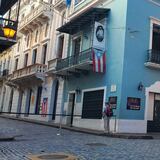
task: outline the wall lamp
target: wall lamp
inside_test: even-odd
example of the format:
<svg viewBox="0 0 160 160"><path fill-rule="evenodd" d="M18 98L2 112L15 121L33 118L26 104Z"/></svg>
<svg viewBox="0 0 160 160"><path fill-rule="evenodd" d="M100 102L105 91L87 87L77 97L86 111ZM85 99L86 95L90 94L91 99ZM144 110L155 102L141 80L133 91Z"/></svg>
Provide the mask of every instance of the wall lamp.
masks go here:
<svg viewBox="0 0 160 160"><path fill-rule="evenodd" d="M9 38L13 38L15 36L16 30L12 25L7 25L3 27L3 32L5 37Z"/></svg>
<svg viewBox="0 0 160 160"><path fill-rule="evenodd" d="M142 91L144 87L145 86L141 83L143 82L139 82L138 89L138 91Z"/></svg>

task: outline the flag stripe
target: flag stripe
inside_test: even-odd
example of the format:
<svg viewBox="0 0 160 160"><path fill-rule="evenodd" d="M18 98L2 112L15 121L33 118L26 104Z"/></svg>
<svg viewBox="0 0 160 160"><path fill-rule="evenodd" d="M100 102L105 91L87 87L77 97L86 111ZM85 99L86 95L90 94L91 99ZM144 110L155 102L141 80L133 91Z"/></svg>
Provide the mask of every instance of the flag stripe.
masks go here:
<svg viewBox="0 0 160 160"><path fill-rule="evenodd" d="M93 71L95 72L104 73L106 70L106 55L104 54L107 54L103 51L101 51L94 49L92 51L93 65Z"/></svg>

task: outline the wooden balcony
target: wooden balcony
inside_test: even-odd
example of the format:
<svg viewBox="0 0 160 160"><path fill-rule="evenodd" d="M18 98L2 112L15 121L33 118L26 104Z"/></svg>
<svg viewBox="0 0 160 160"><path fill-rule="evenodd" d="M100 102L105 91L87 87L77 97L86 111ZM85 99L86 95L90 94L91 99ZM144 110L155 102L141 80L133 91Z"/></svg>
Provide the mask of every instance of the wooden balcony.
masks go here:
<svg viewBox="0 0 160 160"><path fill-rule="evenodd" d="M148 50L147 59L145 63L145 66L151 68L156 69L160 69L160 51L150 50Z"/></svg>
<svg viewBox="0 0 160 160"><path fill-rule="evenodd" d="M25 17L24 18L19 24L19 29L18 27L19 32L24 33L22 34L26 34L30 31L34 31L35 27L36 27L45 23L50 20L52 16L52 12L53 12L48 6L42 5L40 5L32 11L31 12L30 14L29 14Z"/></svg>
<svg viewBox="0 0 160 160"><path fill-rule="evenodd" d="M64 0L56 0L55 3L54 8L59 11L61 11L65 9L66 7L66 1Z"/></svg>
<svg viewBox="0 0 160 160"><path fill-rule="evenodd" d="M43 82L45 77L45 74L47 66L43 64L35 64L28 66L24 68L14 71L10 79L11 82L17 85L24 86L32 85L37 84L39 84Z"/></svg>
<svg viewBox="0 0 160 160"><path fill-rule="evenodd" d="M64 59L57 59L56 69L54 73L58 75L65 75L63 76L72 75L78 75L80 73L84 73L84 74L91 70L92 70L92 63L93 65L92 58L92 48L85 50L81 52L77 55L73 55Z"/></svg>

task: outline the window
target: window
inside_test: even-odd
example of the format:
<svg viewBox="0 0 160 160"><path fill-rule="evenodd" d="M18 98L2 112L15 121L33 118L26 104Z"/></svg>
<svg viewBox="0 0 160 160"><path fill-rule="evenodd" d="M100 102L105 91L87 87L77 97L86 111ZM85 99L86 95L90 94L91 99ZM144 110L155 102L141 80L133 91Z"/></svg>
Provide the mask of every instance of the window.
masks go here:
<svg viewBox="0 0 160 160"><path fill-rule="evenodd" d="M47 44L45 44L44 46L43 44L42 53L42 64L45 64L46 60L47 50Z"/></svg>
<svg viewBox="0 0 160 160"><path fill-rule="evenodd" d="M58 57L56 58L62 58L63 53L64 41L64 35L60 36L58 38L58 54L57 52Z"/></svg>
<svg viewBox="0 0 160 160"><path fill-rule="evenodd" d="M82 114L82 118L91 119L101 119L102 117L103 104L104 90L98 90L96 91L92 91L84 92L83 103Z"/></svg>
<svg viewBox="0 0 160 160"><path fill-rule="evenodd" d="M39 86L37 89L37 97L36 101L35 114L39 114L40 110L41 101L42 93L42 86Z"/></svg>
<svg viewBox="0 0 160 160"><path fill-rule="evenodd" d="M157 52L158 50L160 53L160 44L159 46L160 42L160 25L156 24L153 24L153 30L152 43L152 50Z"/></svg>
<svg viewBox="0 0 160 160"><path fill-rule="evenodd" d="M16 71L18 67L18 59L19 58L15 59L15 63L14 70Z"/></svg>
<svg viewBox="0 0 160 160"><path fill-rule="evenodd" d="M32 64L36 64L37 53L37 49L34 49L33 51L32 60Z"/></svg>
<svg viewBox="0 0 160 160"><path fill-rule="evenodd" d="M29 46L30 38L29 34L28 36L27 34L27 40L26 38L27 44L26 43L27 47Z"/></svg>
<svg viewBox="0 0 160 160"><path fill-rule="evenodd" d="M81 48L81 36L79 36L73 39L73 54L75 55L79 55Z"/></svg>
<svg viewBox="0 0 160 160"><path fill-rule="evenodd" d="M24 61L24 67L26 67L28 62L28 54L29 53L25 54Z"/></svg>
<svg viewBox="0 0 160 160"><path fill-rule="evenodd" d="M38 33L39 35L38 29L35 34L35 42L39 41L38 40Z"/></svg>
<svg viewBox="0 0 160 160"><path fill-rule="evenodd" d="M49 29L49 24L47 22L45 29L45 37L47 37Z"/></svg>

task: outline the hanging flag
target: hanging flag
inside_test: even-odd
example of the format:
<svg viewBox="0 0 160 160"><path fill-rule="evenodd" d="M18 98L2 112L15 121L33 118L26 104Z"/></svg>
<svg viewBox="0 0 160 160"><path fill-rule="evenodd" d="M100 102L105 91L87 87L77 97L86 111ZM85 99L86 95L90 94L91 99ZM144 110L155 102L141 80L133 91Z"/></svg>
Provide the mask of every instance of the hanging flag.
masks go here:
<svg viewBox="0 0 160 160"><path fill-rule="evenodd" d="M71 0L66 0L66 6L69 7L70 7L71 3Z"/></svg>
<svg viewBox="0 0 160 160"><path fill-rule="evenodd" d="M96 49L92 49L92 53L93 65L93 70L94 72L105 73L106 69L106 52L101 50Z"/></svg>

